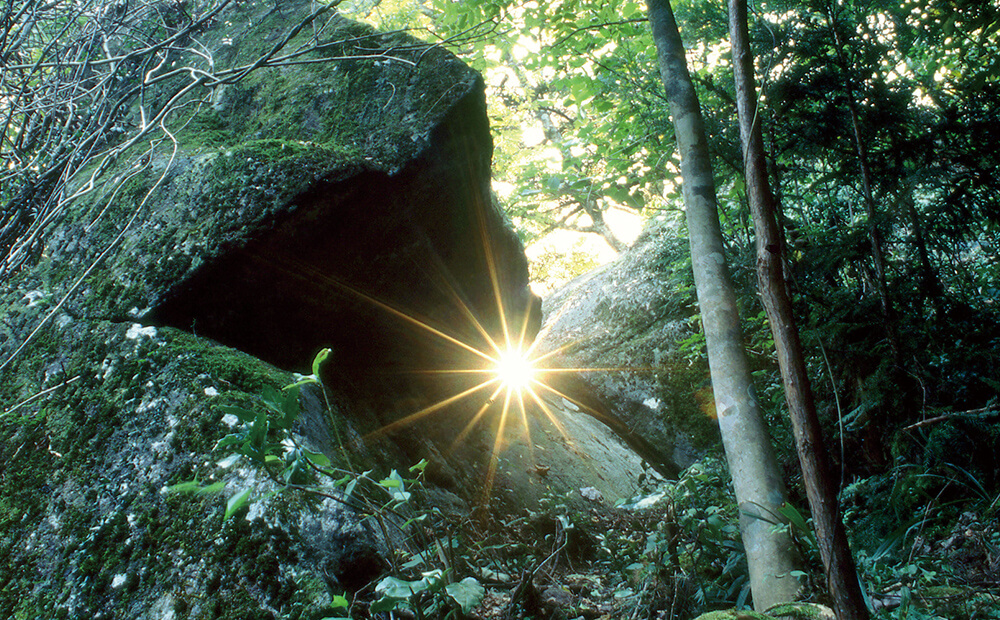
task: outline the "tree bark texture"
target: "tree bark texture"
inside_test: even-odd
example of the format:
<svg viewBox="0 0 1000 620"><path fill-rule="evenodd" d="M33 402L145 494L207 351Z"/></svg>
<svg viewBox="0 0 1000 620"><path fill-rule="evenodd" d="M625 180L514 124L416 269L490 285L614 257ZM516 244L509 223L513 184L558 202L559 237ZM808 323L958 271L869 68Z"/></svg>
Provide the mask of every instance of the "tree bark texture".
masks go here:
<svg viewBox="0 0 1000 620"><path fill-rule="evenodd" d="M798 567L799 560L787 533L773 531L772 520L779 516L779 508L786 500L786 492L767 428L754 392L744 346L734 291L724 254L723 239L718 216L713 174L699 103L687 67L683 44L668 0L648 0L647 5L661 73L670 109L681 159L681 172L696 287L706 339L718 419L740 513L740 529L748 560L754 607L761 611L776 604L795 600L800 586L790 572Z"/></svg>
<svg viewBox="0 0 1000 620"><path fill-rule="evenodd" d="M758 287L774 338L797 450L830 594L839 620L861 620L869 617L863 598L856 569L839 512L838 490L831 471L790 300L783 274L781 233L777 222L774 198L769 185L754 79L753 61L749 43L746 0L729 0L729 22L738 113L747 191L756 235Z"/></svg>

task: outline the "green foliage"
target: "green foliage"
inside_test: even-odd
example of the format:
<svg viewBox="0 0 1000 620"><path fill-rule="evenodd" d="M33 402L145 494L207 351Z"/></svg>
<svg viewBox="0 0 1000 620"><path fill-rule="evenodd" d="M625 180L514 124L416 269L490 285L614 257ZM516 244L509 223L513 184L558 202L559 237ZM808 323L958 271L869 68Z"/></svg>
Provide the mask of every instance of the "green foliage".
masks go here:
<svg viewBox="0 0 1000 620"><path fill-rule="evenodd" d="M387 576L375 586L375 593L379 597L371 606L369 612L376 613L393 611L404 609L411 611L419 620L428 616L447 618L455 616L457 611L467 615L480 603L485 595L485 589L475 578L467 577L458 582L447 583L441 569L423 573L420 579L413 581L407 581L391 576Z"/></svg>
<svg viewBox="0 0 1000 620"><path fill-rule="evenodd" d="M556 288L583 274L592 270L598 266L597 258L584 246L583 240L578 240L571 248L548 249L532 259L529 264L530 278L532 282L544 283L547 287Z"/></svg>
<svg viewBox="0 0 1000 620"><path fill-rule="evenodd" d="M398 537L390 529L410 541L430 536L436 549L456 549L455 541L450 537L443 543L425 524L429 517L442 514L436 509L418 509L413 502L415 489L421 489L421 478L428 463L425 459L409 468L412 478L406 478L394 469L385 477L376 477L371 470L360 473L334 466L329 457L300 445L292 433L300 413L300 392L303 387L313 385L322 388L319 370L331 351L324 348L314 358L311 375L296 375L295 381L279 390L266 385L255 409L223 405L219 409L238 420L237 430L218 441L216 449L233 451L220 464L229 468L241 459L268 476L278 489L266 491L255 485L246 486L228 497L222 520L227 521L251 503L265 500L280 493L332 498L352 509L366 520L373 521L387 541ZM455 580L452 567L424 570L418 580L408 580L390 574L375 586L376 599L368 610L371 614L405 609L419 617L462 617L479 604L486 592L477 579L470 576ZM431 563L434 556L426 551L400 549L406 562L399 564L400 558L392 556L394 574L400 575ZM214 494L224 489L222 481L205 486L195 480L173 484L168 490L175 493ZM343 595L334 595L332 607L343 610L341 618L350 618L350 605ZM351 462L341 444L346 462Z"/></svg>

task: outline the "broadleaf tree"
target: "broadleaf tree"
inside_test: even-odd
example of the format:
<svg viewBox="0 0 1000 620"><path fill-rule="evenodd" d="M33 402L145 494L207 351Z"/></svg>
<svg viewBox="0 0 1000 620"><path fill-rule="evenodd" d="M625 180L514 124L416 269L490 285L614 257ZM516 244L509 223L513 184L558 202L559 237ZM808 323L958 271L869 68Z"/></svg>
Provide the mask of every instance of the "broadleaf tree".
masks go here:
<svg viewBox="0 0 1000 620"><path fill-rule="evenodd" d="M782 254L785 246L769 181L760 120L762 109L756 93L753 56L750 46L746 0L729 0L729 23L735 86L748 199L753 216L757 253L758 289L770 324L782 377L804 484L814 521L819 549L827 577L827 586L839 620L863 620L869 617L839 510L838 489L831 470L792 305L786 284Z"/></svg>
<svg viewBox="0 0 1000 620"><path fill-rule="evenodd" d="M648 10L662 78L670 107L681 164L683 190L696 288L706 340L719 425L740 512L740 529L747 556L754 607L759 610L795 600L800 587L792 572L799 567L799 558L787 532L771 525L787 499L781 472L774 454L768 429L755 393L745 350L734 289L728 270L718 212L714 179L699 103L687 66L684 48L669 0L648 0Z"/></svg>

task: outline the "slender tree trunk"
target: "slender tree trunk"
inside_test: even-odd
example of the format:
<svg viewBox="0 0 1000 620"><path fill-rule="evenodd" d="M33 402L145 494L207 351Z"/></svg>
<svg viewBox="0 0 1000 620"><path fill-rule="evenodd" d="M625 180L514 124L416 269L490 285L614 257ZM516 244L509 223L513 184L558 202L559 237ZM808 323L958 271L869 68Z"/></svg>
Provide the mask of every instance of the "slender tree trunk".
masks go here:
<svg viewBox="0 0 1000 620"><path fill-rule="evenodd" d="M648 10L662 78L668 99L681 161L683 188L697 293L705 332L714 393L721 433L739 507L741 533L748 560L753 601L756 609L763 610L776 604L795 600L800 586L790 572L798 567L799 559L787 534L776 531L768 520L779 516L779 508L786 500L786 492L764 420L754 393L742 337L734 290L725 259L712 170L699 103L687 68L683 44L668 0L648 0Z"/></svg>
<svg viewBox="0 0 1000 620"><path fill-rule="evenodd" d="M899 198L909 218L914 237L914 243L916 247L921 267L921 293L924 298L930 301L935 312L935 321L943 321L945 317L943 302L943 288L936 272L931 263L929 253L923 231L923 226L914 204L913 187L909 185L901 189L903 195Z"/></svg>
<svg viewBox="0 0 1000 620"><path fill-rule="evenodd" d="M872 261L875 274L875 282L890 349L897 367L901 366L902 358L899 342L896 317L888 291L886 273L886 263L884 255L884 244L878 224L878 214L873 195L870 170L866 142L862 136L860 124L860 116L853 86L849 77L844 78L844 87L852 128L852 137L857 155L862 185L862 194L867 216L869 235L872 251ZM836 24L835 4L831 3L828 7L828 18L839 60L846 74L850 67L844 53L844 45Z"/></svg>
<svg viewBox="0 0 1000 620"><path fill-rule="evenodd" d="M746 0L729 0L729 22L740 129L747 190L756 233L758 286L775 342L801 468L827 579L827 584L839 620L860 620L869 618L839 512L837 485L832 475L799 338L783 273L781 233L777 222L774 199L769 186L754 81L753 63L749 43Z"/></svg>

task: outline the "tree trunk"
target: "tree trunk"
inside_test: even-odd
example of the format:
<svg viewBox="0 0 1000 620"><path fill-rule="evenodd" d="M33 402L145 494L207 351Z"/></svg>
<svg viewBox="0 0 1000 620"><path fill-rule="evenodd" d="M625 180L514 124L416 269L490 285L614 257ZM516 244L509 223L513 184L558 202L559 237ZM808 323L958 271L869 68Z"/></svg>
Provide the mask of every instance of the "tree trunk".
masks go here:
<svg viewBox="0 0 1000 620"><path fill-rule="evenodd" d="M871 175L866 144L861 133L859 113L853 86L849 77L845 77L844 86L852 128L852 137L857 155L862 185L862 193L866 211L872 254L872 261L875 273L875 282L888 341L896 366L901 368L902 358L897 329L897 323L893 305L888 292L884 251L884 244L877 220L878 215L872 191ZM850 68L844 52L844 45L836 24L835 6L831 4L828 8L829 25L832 32L839 60L846 75Z"/></svg>
<svg viewBox="0 0 1000 620"><path fill-rule="evenodd" d="M712 170L699 104L687 68L684 51L669 0L648 0L648 10L662 78L668 99L681 161L681 172L696 287L705 333L719 424L740 511L740 529L747 555L754 606L760 611L779 603L795 600L800 585L789 573L798 567L798 559L787 533L774 531L769 520L779 516L779 508L786 500L786 492L759 405L755 397L743 343L734 290L725 259Z"/></svg>
<svg viewBox="0 0 1000 620"><path fill-rule="evenodd" d="M837 487L832 475L791 305L783 273L781 236L776 217L774 199L769 186L755 89L752 57L749 44L746 0L729 0L729 22L737 103L747 191L756 234L758 286L774 338L799 459L830 594L839 620L860 620L869 618L839 512Z"/></svg>

